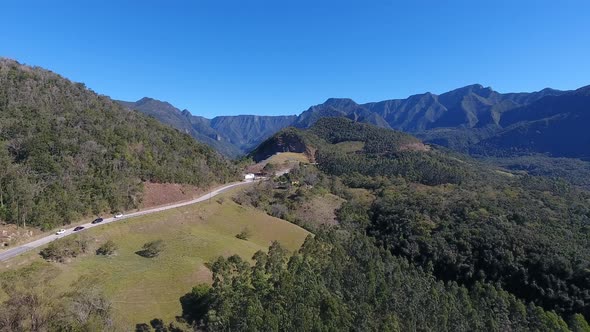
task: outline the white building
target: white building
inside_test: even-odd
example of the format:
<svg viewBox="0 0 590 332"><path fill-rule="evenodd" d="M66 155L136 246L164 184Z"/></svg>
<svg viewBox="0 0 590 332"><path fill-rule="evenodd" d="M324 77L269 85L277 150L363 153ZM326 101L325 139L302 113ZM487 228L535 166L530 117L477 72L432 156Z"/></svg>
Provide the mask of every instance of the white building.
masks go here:
<svg viewBox="0 0 590 332"><path fill-rule="evenodd" d="M255 178L255 174L251 173L247 173L249 174L245 174L244 179L247 180L254 180Z"/></svg>

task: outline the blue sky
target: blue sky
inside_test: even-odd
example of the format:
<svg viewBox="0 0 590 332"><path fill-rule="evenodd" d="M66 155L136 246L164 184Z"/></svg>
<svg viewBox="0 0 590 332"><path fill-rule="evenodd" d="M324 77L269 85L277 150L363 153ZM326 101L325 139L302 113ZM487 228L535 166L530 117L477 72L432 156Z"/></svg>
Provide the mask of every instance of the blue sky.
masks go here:
<svg viewBox="0 0 590 332"><path fill-rule="evenodd" d="M523 1L345 1L299 0L123 1L48 1L6 0L0 8L0 56L13 58L23 63L45 67L75 81L82 82L95 91L116 99L133 100L146 96L168 101L177 107L189 109L193 114L207 116L243 114L295 114L330 97L349 97L361 102L398 98L428 91L439 93L468 84L479 83L502 92L531 91L549 87L571 89L590 84L590 1Z"/></svg>

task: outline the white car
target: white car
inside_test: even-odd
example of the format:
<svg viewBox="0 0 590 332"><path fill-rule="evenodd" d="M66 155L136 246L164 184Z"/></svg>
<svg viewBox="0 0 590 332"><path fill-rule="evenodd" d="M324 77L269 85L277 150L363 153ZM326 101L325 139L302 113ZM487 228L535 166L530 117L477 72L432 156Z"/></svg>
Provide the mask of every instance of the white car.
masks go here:
<svg viewBox="0 0 590 332"><path fill-rule="evenodd" d="M119 218L123 217L123 214L122 213L118 213L114 215L114 218Z"/></svg>
<svg viewBox="0 0 590 332"><path fill-rule="evenodd" d="M65 229L61 229L57 231L56 234L56 235L60 235L65 233L66 231Z"/></svg>

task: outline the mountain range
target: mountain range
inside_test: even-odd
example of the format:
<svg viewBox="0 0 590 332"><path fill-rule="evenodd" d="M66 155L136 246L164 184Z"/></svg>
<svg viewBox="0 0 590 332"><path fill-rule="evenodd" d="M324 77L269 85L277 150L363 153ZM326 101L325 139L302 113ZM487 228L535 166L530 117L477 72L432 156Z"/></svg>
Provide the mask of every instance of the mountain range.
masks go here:
<svg viewBox="0 0 590 332"><path fill-rule="evenodd" d="M535 153L543 153L555 156L586 158L590 156L590 138L581 127L589 115L590 107L589 86L572 91L563 91L547 88L540 91L527 93L501 93L479 84L473 84L438 95L429 92L402 99L396 99L360 104L348 98L331 98L321 104L312 106L298 116L257 116L253 115L221 116L210 119L193 115L187 110L182 111L168 103L145 97L136 102L118 101L127 108L138 110L191 135L198 140L208 144L224 154L233 157L247 153L273 134L286 127L310 128L321 117L343 117L359 122L372 124L379 127L400 130L414 135L429 143L445 146L458 151L484 155L509 155Z"/></svg>
<svg viewBox="0 0 590 332"><path fill-rule="evenodd" d="M212 119L192 115L188 110L180 110L169 103L146 97L134 102L117 101L128 109L136 110L153 117L192 136L196 139L211 146L226 156L233 157L246 153L254 148L265 139L281 129L290 125L296 120L297 116L264 116L250 115L228 116L219 116Z"/></svg>

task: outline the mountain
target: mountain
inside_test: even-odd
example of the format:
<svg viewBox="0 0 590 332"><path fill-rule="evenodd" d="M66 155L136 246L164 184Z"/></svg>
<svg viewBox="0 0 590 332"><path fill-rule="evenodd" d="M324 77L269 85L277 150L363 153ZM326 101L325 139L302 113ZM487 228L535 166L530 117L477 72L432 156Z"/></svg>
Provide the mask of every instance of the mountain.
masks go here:
<svg viewBox="0 0 590 332"><path fill-rule="evenodd" d="M301 128L308 128L310 127L321 118L328 117L344 117L359 122L369 123L379 127L390 128L389 124L380 116L377 113L373 112L349 99L330 98L322 104L313 106L301 114L294 123L294 126Z"/></svg>
<svg viewBox="0 0 590 332"><path fill-rule="evenodd" d="M193 136L197 140L214 148L226 156L235 157L246 153L256 146L262 141L279 130L288 126L295 120L297 116L259 116L253 115L221 116L210 119L193 115L187 110L182 111L167 102L145 97L135 102L117 101L128 109L136 110L153 117L162 122Z"/></svg>
<svg viewBox="0 0 590 332"><path fill-rule="evenodd" d="M12 60L0 59L0 222L27 224L48 228L79 220L85 216L137 207L141 201L144 181L182 183L202 186L229 181L236 177L236 171L230 163L211 148L141 113L127 110L107 97L98 95L85 87L83 83L75 83L42 68L26 66Z"/></svg>
<svg viewBox="0 0 590 332"><path fill-rule="evenodd" d="M590 159L590 132L586 129L590 123L590 85L566 94L555 96L546 96L528 105L508 113L501 119L500 124L504 129L497 134L490 138L483 140L471 148L472 152L482 154L510 154L543 153L559 157L572 157L586 159Z"/></svg>
<svg viewBox="0 0 590 332"><path fill-rule="evenodd" d="M396 129L412 133L418 133L437 128L482 128L490 125L498 126L502 114L508 111L530 103L548 95L561 95L562 91L547 89L532 93L521 93L501 94L488 87L477 84L473 84L438 95L427 93L414 95L404 99L395 99L363 104L358 104L350 99L328 99L325 103L311 107L300 115L295 125L302 128L310 127L320 117L346 117L359 122L369 123L380 127Z"/></svg>
<svg viewBox="0 0 590 332"><path fill-rule="evenodd" d="M221 116L211 119L211 127L218 132L222 140L226 140L233 145L238 147L242 153L252 150L255 147L262 141L279 130L288 126L296 119L296 116L267 116L245 115L239 115L237 116Z"/></svg>
<svg viewBox="0 0 590 332"><path fill-rule="evenodd" d="M198 141L204 143L212 147L224 155L234 157L242 152L236 147L227 141L222 140L219 132L211 127L211 120L197 116L192 116L188 110L180 110L167 102L157 100L152 98L145 97L135 102L117 101L121 105L130 110L136 110L152 117L163 123L171 126L194 137Z"/></svg>

